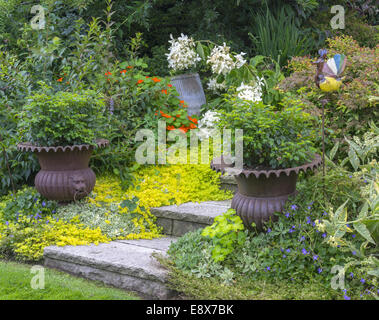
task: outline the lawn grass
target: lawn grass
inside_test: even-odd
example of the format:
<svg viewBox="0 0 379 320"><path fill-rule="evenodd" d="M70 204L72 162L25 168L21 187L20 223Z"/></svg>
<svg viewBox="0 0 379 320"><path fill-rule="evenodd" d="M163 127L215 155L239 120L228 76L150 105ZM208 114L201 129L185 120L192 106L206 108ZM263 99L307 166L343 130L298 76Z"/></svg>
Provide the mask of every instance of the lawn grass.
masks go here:
<svg viewBox="0 0 379 320"><path fill-rule="evenodd" d="M30 272L32 265L30 265L0 260L0 300L136 300L140 299L137 295L118 289L105 286L97 282L81 279L52 269L44 268L45 284L45 289L32 289L30 280L38 274Z"/></svg>

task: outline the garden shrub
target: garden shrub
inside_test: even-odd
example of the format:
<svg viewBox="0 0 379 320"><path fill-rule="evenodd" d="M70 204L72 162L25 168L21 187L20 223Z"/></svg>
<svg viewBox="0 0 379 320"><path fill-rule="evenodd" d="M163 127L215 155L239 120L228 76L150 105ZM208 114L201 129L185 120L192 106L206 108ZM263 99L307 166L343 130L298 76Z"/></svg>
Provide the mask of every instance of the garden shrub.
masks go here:
<svg viewBox="0 0 379 320"><path fill-rule="evenodd" d="M54 94L50 87L42 85L42 93L36 93L32 96L28 97L29 102L18 115L20 119L18 126L25 143L26 141L38 146L64 146L78 144L87 144L94 145L96 140L104 137L105 128L106 122L104 102L96 92L88 90L84 91L80 94L60 91Z"/></svg>
<svg viewBox="0 0 379 320"><path fill-rule="evenodd" d="M316 67L312 62L311 57L293 58L289 64L289 68L294 71L290 76L281 81L279 88L284 92L293 94L304 103L305 109L315 114L321 115L321 100L326 97L329 101L325 108L326 117L327 139L327 150L331 150L337 141L342 142L345 136L350 139L354 136L359 136L368 130L370 120L378 118L377 97L377 85L379 78L378 47L372 49L368 48L360 47L357 42L348 36L343 36L328 40L328 56L330 57L337 53L345 54L347 57L347 65L344 74L343 85L338 92L327 94L321 92L314 83L314 77L316 73ZM346 154L346 148L340 150L338 158L343 158Z"/></svg>
<svg viewBox="0 0 379 320"><path fill-rule="evenodd" d="M230 100L233 107L232 111L220 111L220 120L218 124L220 128L227 128L232 129L237 128L243 130L244 164L252 168L289 168L302 165L313 160L316 149L313 147L314 131L312 128L312 117L299 106L293 106L287 105L280 110L273 107L262 102L252 102L245 100L231 98Z"/></svg>

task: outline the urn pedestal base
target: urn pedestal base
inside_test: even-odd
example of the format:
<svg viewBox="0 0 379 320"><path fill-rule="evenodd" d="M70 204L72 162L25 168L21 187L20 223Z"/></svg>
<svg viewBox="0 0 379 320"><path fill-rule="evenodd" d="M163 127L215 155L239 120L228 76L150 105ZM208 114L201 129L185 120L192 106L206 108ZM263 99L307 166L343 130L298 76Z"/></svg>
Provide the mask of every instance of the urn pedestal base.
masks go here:
<svg viewBox="0 0 379 320"><path fill-rule="evenodd" d="M266 198L261 198L250 196L246 196L241 194L237 191L232 201L231 208L235 209L236 213L240 216L243 221L244 225L250 230L252 230L252 223L254 223L257 230L262 230L264 223L270 220L270 219L275 222L279 218L273 213L282 211L284 207L286 202L290 196L296 195L296 192L291 194L282 196Z"/></svg>

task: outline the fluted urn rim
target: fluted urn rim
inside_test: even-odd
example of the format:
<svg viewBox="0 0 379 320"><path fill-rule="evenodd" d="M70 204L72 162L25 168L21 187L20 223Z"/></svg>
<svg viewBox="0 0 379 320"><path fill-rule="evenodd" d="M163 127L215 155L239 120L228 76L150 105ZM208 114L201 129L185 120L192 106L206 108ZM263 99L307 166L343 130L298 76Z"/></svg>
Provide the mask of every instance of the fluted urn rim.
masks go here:
<svg viewBox="0 0 379 320"><path fill-rule="evenodd" d="M290 168L270 170L254 170L242 169L238 174L234 174L231 171L231 174L237 177L245 176L248 179L250 175L254 175L258 179L262 174L267 178L274 174L278 178L283 173L288 176L294 172L297 174L301 171L307 172L308 170L312 171L321 165L322 161L321 156L315 153L314 159L310 162L300 166ZM219 157L211 161L211 168L217 172L226 173L228 169L233 168L233 165L228 165L224 163L221 155L221 161Z"/></svg>
<svg viewBox="0 0 379 320"><path fill-rule="evenodd" d="M47 152L51 152L49 151L55 152L62 151L64 152L69 151L80 150L78 151L86 150L90 150L96 147L100 148L109 145L109 140L105 139L97 139L95 143L95 145L86 144L61 146L36 146L29 142L19 143L17 146L18 150L25 152L35 152L39 153L44 151Z"/></svg>

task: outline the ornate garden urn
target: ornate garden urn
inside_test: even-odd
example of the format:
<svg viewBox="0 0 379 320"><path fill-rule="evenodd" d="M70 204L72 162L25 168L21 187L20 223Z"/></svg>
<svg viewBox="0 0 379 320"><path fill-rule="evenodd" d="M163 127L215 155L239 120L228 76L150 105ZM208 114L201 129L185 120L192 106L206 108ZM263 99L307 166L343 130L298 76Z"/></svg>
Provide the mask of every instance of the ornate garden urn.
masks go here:
<svg viewBox="0 0 379 320"><path fill-rule="evenodd" d="M90 145L78 145L50 147L42 147L34 146L29 143L24 143L18 144L18 149L22 151L27 151L35 153L37 155L41 169L35 177L35 186L38 192L49 200L54 200L63 203L78 200L84 198L93 190L96 180L95 174L89 166L90 158L95 147L104 147L110 144L108 140L103 139L96 142L96 146Z"/></svg>
<svg viewBox="0 0 379 320"><path fill-rule="evenodd" d="M281 213L289 197L296 195L296 185L298 176L300 171L314 170L322 163L320 155L316 155L313 161L304 165L292 168L273 170L250 170L244 169L234 176L238 186L238 190L235 194L231 206L242 219L246 228L253 230L252 223L254 223L258 231L262 231L264 223L270 220L277 221L277 216L273 213ZM233 166L226 165L218 159L211 162L211 169L224 173Z"/></svg>

